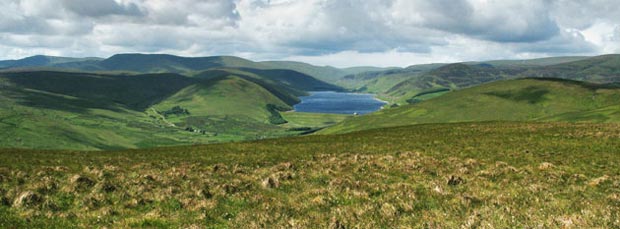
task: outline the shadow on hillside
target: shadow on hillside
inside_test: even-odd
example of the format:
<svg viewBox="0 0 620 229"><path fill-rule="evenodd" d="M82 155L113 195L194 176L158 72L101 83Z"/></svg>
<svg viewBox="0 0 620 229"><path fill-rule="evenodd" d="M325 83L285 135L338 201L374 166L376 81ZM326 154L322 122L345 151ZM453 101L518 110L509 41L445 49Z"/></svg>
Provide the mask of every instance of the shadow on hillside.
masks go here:
<svg viewBox="0 0 620 229"><path fill-rule="evenodd" d="M620 82L606 83L600 84L602 83L596 83L584 81L560 78L540 77L527 77L523 79L532 79L542 81L546 81L557 82L574 85L580 86L586 88L590 90L607 89L620 89Z"/></svg>
<svg viewBox="0 0 620 229"><path fill-rule="evenodd" d="M0 76L8 80L15 86L11 91L8 96L16 99L18 103L27 106L44 108L74 112L82 112L87 109L96 108L113 110L117 111L122 107L138 111L142 111L194 83L197 80L175 74L118 75L100 75L94 74L40 71L38 72L24 72L10 73Z"/></svg>
<svg viewBox="0 0 620 229"><path fill-rule="evenodd" d="M539 87L532 86L515 91L497 91L484 93L484 94L498 97L518 102L527 102L533 104L539 103L545 100L544 96L550 92L548 89L543 88Z"/></svg>
<svg viewBox="0 0 620 229"><path fill-rule="evenodd" d="M29 107L48 109L78 113L84 113L88 109L105 109L117 112L121 111L120 106L111 102L95 101L54 94L37 90L21 89L14 89L2 93L13 99L18 104Z"/></svg>

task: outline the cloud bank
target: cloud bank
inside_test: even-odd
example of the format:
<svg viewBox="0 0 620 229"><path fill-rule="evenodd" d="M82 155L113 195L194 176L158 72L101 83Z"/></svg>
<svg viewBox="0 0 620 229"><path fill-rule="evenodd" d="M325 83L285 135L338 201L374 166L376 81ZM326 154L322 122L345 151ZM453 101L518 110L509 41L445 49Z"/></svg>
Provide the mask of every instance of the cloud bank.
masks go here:
<svg viewBox="0 0 620 229"><path fill-rule="evenodd" d="M37 54L69 56L107 56L123 52L166 53L188 56L235 55L257 60L299 60L321 65L348 66L364 65L403 66L422 63L473 60L525 58L565 55L592 55L620 52L620 4L612 0L573 1L565 0L438 0L431 1L413 0L99 0L95 1L77 0L0 0L3 11L0 15L0 59L20 58Z"/></svg>

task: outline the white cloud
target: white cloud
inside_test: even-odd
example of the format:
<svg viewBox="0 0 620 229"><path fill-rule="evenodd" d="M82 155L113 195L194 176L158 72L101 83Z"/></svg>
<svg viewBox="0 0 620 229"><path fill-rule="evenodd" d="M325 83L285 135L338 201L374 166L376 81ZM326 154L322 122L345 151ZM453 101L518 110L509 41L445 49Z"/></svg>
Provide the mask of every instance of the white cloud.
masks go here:
<svg viewBox="0 0 620 229"><path fill-rule="evenodd" d="M259 60L272 59L291 59L340 66L366 65L399 66L421 63L565 55L593 55L620 51L620 5L611 0L574 1L566 0L440 0L434 1L412 0L103 0L99 1L53 0L0 0L3 12L0 16L0 59L19 58L33 54L48 54L74 56L107 56L121 52L146 52L196 56L213 55L238 55Z"/></svg>
<svg viewBox="0 0 620 229"><path fill-rule="evenodd" d="M138 16L142 14L137 5L133 3L120 4L114 0L98 0L94 1L72 0L61 0L63 5L67 10L77 14L81 16L88 17L100 17L112 15L129 15Z"/></svg>

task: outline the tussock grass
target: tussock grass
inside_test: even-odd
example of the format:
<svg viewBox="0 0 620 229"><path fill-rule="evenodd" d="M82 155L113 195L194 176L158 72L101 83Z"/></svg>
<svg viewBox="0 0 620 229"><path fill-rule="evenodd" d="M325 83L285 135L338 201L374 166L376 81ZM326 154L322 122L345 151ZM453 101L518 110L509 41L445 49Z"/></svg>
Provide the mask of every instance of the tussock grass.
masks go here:
<svg viewBox="0 0 620 229"><path fill-rule="evenodd" d="M137 227L162 228L171 227L198 228L202 227L241 228L392 228L396 227L433 228L481 227L486 228L527 227L607 228L620 227L620 169L616 166L620 160L620 126L615 124L515 123L484 123L432 124L374 130L333 136L311 136L238 143L122 151L90 152L54 151L2 150L0 160L0 227Z"/></svg>

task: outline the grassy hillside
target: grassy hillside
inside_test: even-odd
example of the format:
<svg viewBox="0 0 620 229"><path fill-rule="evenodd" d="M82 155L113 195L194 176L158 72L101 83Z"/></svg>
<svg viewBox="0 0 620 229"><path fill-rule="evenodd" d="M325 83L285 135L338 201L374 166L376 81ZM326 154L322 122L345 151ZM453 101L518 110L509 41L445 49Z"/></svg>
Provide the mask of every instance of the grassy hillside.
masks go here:
<svg viewBox="0 0 620 229"><path fill-rule="evenodd" d="M548 77L569 79L601 83L605 83L620 82L620 54L615 54L613 55L606 55L594 57L578 61L548 66L531 70L523 74L532 77Z"/></svg>
<svg viewBox="0 0 620 229"><path fill-rule="evenodd" d="M121 104L96 101L44 91L26 88L2 87L0 94L0 146L5 147L55 149L81 149L85 150L104 149L135 148L163 145L190 144L200 142L207 143L208 139L196 139L192 136L174 128L169 128L150 118L144 113L129 108Z"/></svg>
<svg viewBox="0 0 620 229"><path fill-rule="evenodd" d="M243 115L261 120L266 120L264 108L267 104L272 104L283 107L290 108L290 106L263 87L257 84L234 75L228 76L198 83L185 88L161 102L153 107L162 107L178 105L189 108L192 114L199 115L205 115L210 114L219 115L234 114ZM163 108L161 110L167 110Z"/></svg>
<svg viewBox="0 0 620 229"><path fill-rule="evenodd" d="M22 72L1 74L2 87L0 94L1 105L0 114L2 138L0 144L4 147L60 149L102 149L137 148L161 145L170 145L204 143L225 139L225 135L212 139L189 134L177 128L171 128L160 121L149 116L147 108L194 82L190 79L175 74L161 74L132 76L55 72Z"/></svg>
<svg viewBox="0 0 620 229"><path fill-rule="evenodd" d="M620 123L620 105L614 105L585 111L570 112L552 116L544 117L538 120L547 121L573 122L589 122L612 123Z"/></svg>
<svg viewBox="0 0 620 229"><path fill-rule="evenodd" d="M16 90L20 90L20 95L15 95L21 104L38 107L44 107L56 109L78 110L82 108L107 108L111 109L118 104L123 105L130 109L141 111L191 84L195 83L194 79L175 74L116 75L82 73L66 72L37 71L33 72L21 72L1 73L0 77L6 80ZM43 92L73 97L71 98L63 98L63 102L45 101L49 97L39 95ZM54 99L61 99L59 96Z"/></svg>
<svg viewBox="0 0 620 229"><path fill-rule="evenodd" d="M457 63L453 64L434 64L416 65L403 69L398 69L376 72L368 72L345 76L342 80L337 83L349 88L354 88L359 91L365 92L376 93L383 99L394 103L405 104L419 94L441 89L454 89L468 87L502 79L508 78L526 70L525 68L497 68L490 64L476 63Z"/></svg>
<svg viewBox="0 0 620 229"><path fill-rule="evenodd" d="M320 128L336 124L352 116L351 115L339 114L316 113L294 112L283 112L282 115L289 123L285 124L287 126L293 128L316 127Z"/></svg>
<svg viewBox="0 0 620 229"><path fill-rule="evenodd" d="M324 127L319 116L316 123L301 129L289 130L301 126L293 122L289 125L280 125L289 122L280 115L280 111L289 110L293 104L300 100L296 96L306 94L303 90L313 86L327 84L304 75L290 75L291 80L299 80L299 84L289 83L285 79L288 75L271 75L261 72L257 74L236 70L235 71L203 72L193 77L187 77L172 73L132 75L123 75L41 71L29 72L14 71L0 74L0 126L1 133L0 146L22 148L69 149L103 149L140 148L156 146L204 143L296 135L311 129ZM325 117L326 122L333 119Z"/></svg>
<svg viewBox="0 0 620 229"><path fill-rule="evenodd" d="M384 92L401 104L405 101L413 99L419 94L424 92L442 89L457 89L464 88L504 79L515 78L517 75L526 70L525 68L506 68L504 67L498 68L488 64L469 64L457 63L455 64L448 64L417 75L408 77L407 79L395 85Z"/></svg>
<svg viewBox="0 0 620 229"><path fill-rule="evenodd" d="M509 123L483 123L429 124L367 131L341 135L288 138L251 142L107 152L0 150L0 227L21 228L117 227L172 228L210 227L217 228L257 228L261 227L338 228L460 227L521 228L539 227L548 228L618 228L620 168L620 127L616 124Z"/></svg>
<svg viewBox="0 0 620 229"><path fill-rule="evenodd" d="M423 64L421 65L415 65L404 68L392 68L381 70L376 69L367 71L362 71L347 75L338 81L337 84L341 85L354 90L377 93L386 91L391 88L396 84L410 78L437 68L442 66L445 64Z"/></svg>
<svg viewBox="0 0 620 229"><path fill-rule="evenodd" d="M543 120L548 117L571 113L590 112L609 106L620 104L620 87L592 84L573 81L554 79L522 79L495 82L456 91L415 104L381 111L375 113L346 120L342 123L321 131L320 133L341 133L367 129L423 123L434 123L499 120L521 121L526 120ZM566 119L562 121L584 121L583 118L574 120ZM589 121L597 121L600 119L593 119ZM581 117L587 117L584 113ZM571 116L560 116L565 118Z"/></svg>
<svg viewBox="0 0 620 229"><path fill-rule="evenodd" d="M306 132L334 124L347 116L288 112L281 114L282 112L291 110L293 105L299 102L298 95L305 95L307 91L326 89L335 90L343 90L338 87L324 83L306 75L288 70L272 70L238 69L223 68L203 72L193 77L201 79L207 79L206 83L193 85L184 89L152 108L158 111L170 110L177 105L188 110L189 114L179 116L173 115L167 119L178 126L189 126L213 133L223 133L260 138L289 135Z"/></svg>
<svg viewBox="0 0 620 229"><path fill-rule="evenodd" d="M382 99L401 104L406 104L408 100L413 100L417 94L430 90L436 90L444 88L453 89L465 88L489 82L506 79L534 77L557 78L585 81L596 83L605 83L620 82L620 55L604 55L593 57L554 57L524 60L499 60L479 62L468 62L449 64L416 65L403 69L397 69L375 72L367 72L346 76L337 83L342 86L365 92L377 93Z"/></svg>

